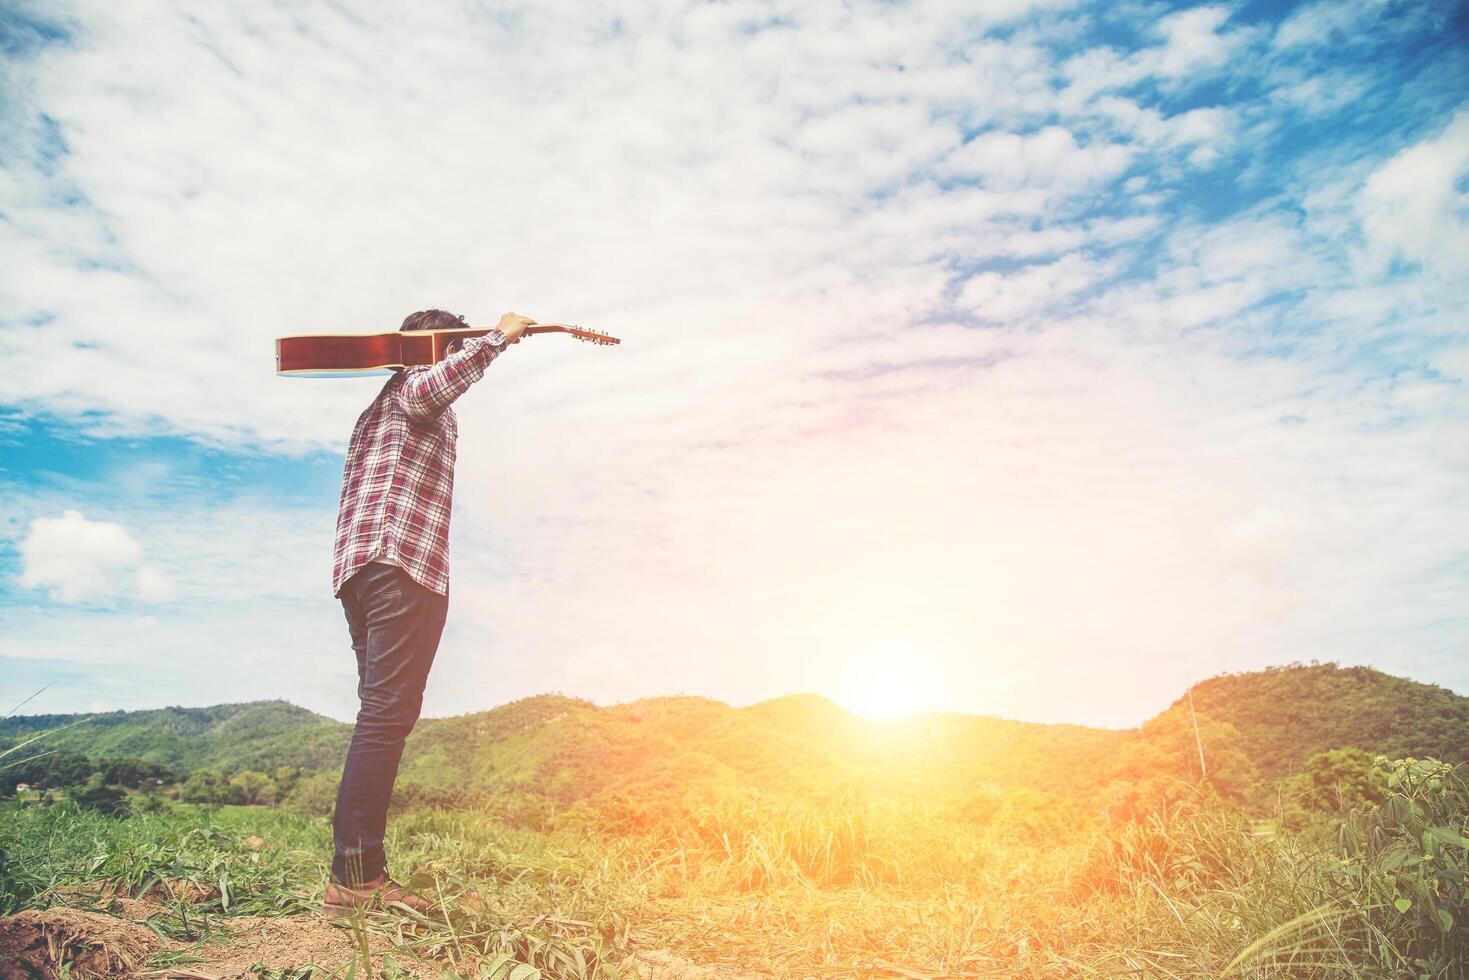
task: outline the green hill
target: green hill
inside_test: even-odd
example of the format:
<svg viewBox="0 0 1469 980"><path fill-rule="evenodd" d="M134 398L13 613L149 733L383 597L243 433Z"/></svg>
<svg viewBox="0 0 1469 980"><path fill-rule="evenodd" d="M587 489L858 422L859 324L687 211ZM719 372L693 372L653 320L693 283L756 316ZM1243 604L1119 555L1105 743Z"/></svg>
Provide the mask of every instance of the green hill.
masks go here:
<svg viewBox="0 0 1469 980"><path fill-rule="evenodd" d="M963 793L981 785L1081 791L1122 744L1125 733L1076 726L1035 724L941 712L884 722L866 720L815 694L786 696L738 709L704 697L668 697L645 699L604 708L558 695L527 698L488 712L424 722L409 740L399 781L404 793L442 799L519 791L533 792L565 806L580 800L603 801L619 794L664 798L695 797L719 784L815 798L844 795L927 796Z"/></svg>
<svg viewBox="0 0 1469 980"><path fill-rule="evenodd" d="M204 767L230 771L296 766L306 769L327 769L341 764L351 732L350 726L278 700L195 708L173 707L153 710L91 714L19 716L0 720L0 746L12 745L37 732L58 729L44 738L47 750L82 753L95 758L139 758L185 772Z"/></svg>
<svg viewBox="0 0 1469 980"><path fill-rule="evenodd" d="M1429 756L1456 763L1469 763L1469 699L1444 688L1382 673L1368 667L1341 667L1329 664L1293 665L1256 672L1220 675L1193 687L1194 709L1200 714L1231 725L1238 733L1240 746L1268 779L1291 775L1315 752L1348 747L1392 757ZM1187 695L1175 703L1175 709L1185 708Z"/></svg>
<svg viewBox="0 0 1469 980"><path fill-rule="evenodd" d="M1031 790L1110 810L1132 810L1198 780L1201 745L1215 789L1227 796L1246 798L1260 783L1296 772L1317 751L1349 747L1393 755L1434 755L1452 761L1469 761L1469 700L1444 689L1360 668L1297 666L1213 678L1194 687L1192 711L1186 696L1138 729L1119 731L938 712L879 722L862 718L815 694L790 695L739 708L703 697L656 697L605 707L558 693L528 697L476 714L422 721L408 742L398 785L405 798L447 804L518 795L558 808L579 804L649 810L681 807L730 787L817 799L854 795L944 800L979 792ZM100 758L137 757L186 771L205 768L228 772L289 766L335 773L345 755L351 727L279 701L189 709L179 708L82 716L37 716L0 720L0 744L12 744L27 733L86 720L47 738L48 748Z"/></svg>

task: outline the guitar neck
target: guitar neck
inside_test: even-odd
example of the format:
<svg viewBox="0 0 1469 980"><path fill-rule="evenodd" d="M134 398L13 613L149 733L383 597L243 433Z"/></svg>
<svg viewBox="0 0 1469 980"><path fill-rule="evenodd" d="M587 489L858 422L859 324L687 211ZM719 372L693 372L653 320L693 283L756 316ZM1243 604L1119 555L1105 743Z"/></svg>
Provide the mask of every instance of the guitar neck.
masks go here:
<svg viewBox="0 0 1469 980"><path fill-rule="evenodd" d="M604 345L620 345L620 339L601 332L588 330L572 325L557 323L544 323L527 326L522 332L522 336L551 333L565 333L584 341ZM443 332L458 337L479 337L491 332L491 328L473 328L466 330L452 330Z"/></svg>

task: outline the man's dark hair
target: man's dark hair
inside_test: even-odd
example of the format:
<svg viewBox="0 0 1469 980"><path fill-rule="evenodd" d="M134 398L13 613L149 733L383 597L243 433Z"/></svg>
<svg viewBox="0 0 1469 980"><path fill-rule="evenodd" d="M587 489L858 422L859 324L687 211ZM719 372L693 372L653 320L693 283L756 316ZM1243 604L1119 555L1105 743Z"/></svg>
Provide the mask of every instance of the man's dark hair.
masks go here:
<svg viewBox="0 0 1469 980"><path fill-rule="evenodd" d="M462 314L456 315L440 309L430 309L413 313L406 317L400 327L400 331L458 328L465 328L469 326L465 321Z"/></svg>

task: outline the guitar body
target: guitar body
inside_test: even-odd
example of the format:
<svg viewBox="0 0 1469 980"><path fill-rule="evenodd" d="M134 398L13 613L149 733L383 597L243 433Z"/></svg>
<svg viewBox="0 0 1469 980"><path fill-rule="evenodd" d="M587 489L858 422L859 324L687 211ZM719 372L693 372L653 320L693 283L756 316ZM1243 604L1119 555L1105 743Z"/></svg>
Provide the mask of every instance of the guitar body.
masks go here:
<svg viewBox="0 0 1469 980"><path fill-rule="evenodd" d="M374 334L326 334L289 336L276 339L277 374L296 377L345 377L389 374L402 368L431 365L458 349L463 340L488 334L488 329L445 329L421 331L402 331ZM561 324L539 324L526 328L521 336L563 331L585 341L604 345L619 344L620 340L607 335Z"/></svg>

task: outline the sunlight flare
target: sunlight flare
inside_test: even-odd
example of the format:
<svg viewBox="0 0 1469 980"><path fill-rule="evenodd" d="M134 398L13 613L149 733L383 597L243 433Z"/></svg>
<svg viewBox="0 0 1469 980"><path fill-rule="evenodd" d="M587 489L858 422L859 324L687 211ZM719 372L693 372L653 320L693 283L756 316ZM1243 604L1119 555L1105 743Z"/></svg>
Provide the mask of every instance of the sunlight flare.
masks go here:
<svg viewBox="0 0 1469 980"><path fill-rule="evenodd" d="M937 709L941 695L936 656L932 650L911 644L897 643L865 650L848 659L844 664L835 689L831 695L832 699L845 708L870 720L894 719Z"/></svg>

